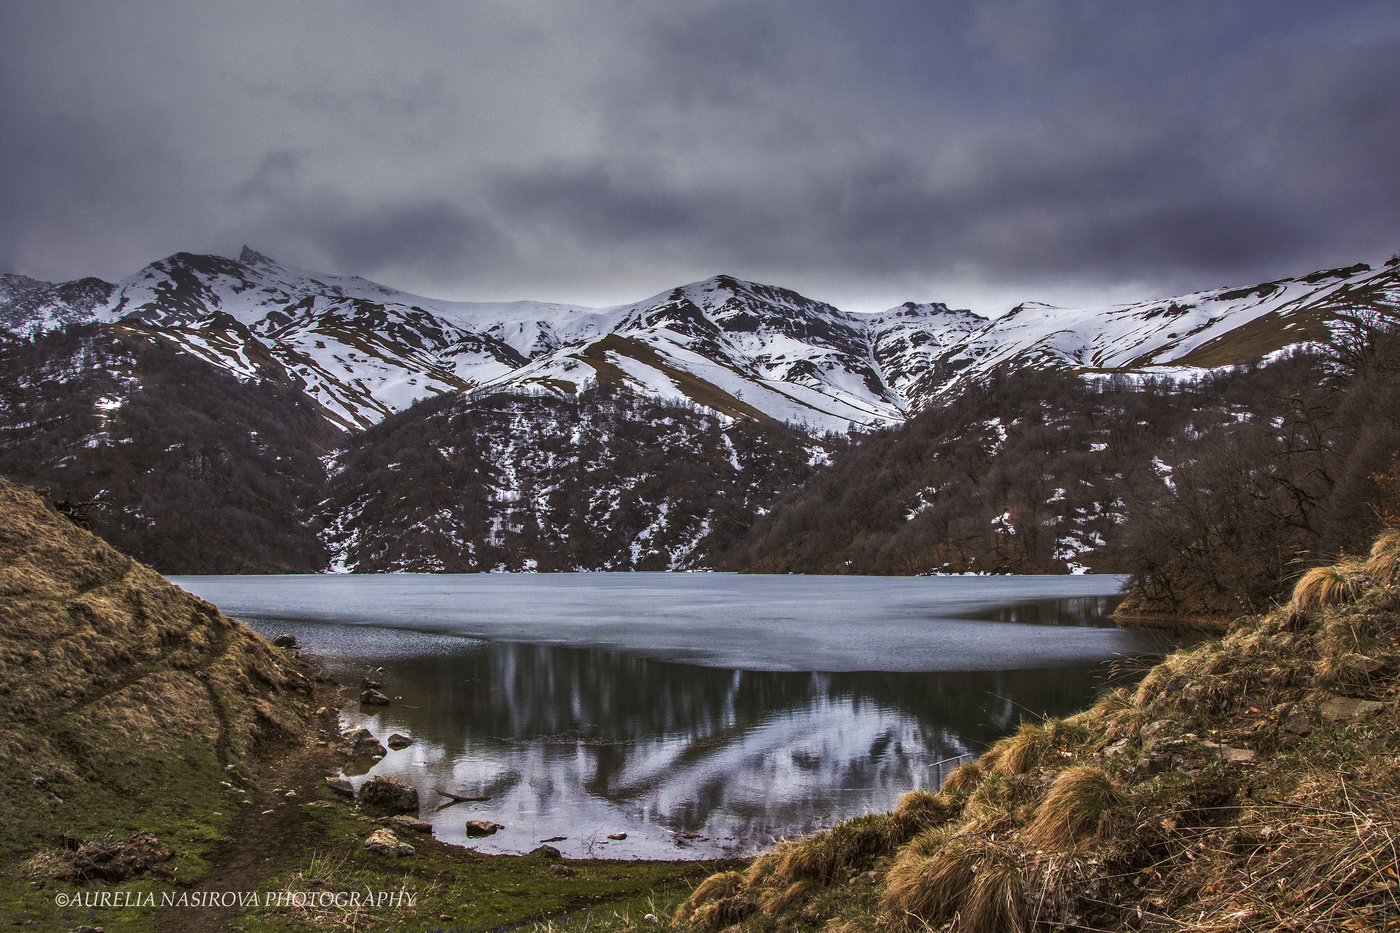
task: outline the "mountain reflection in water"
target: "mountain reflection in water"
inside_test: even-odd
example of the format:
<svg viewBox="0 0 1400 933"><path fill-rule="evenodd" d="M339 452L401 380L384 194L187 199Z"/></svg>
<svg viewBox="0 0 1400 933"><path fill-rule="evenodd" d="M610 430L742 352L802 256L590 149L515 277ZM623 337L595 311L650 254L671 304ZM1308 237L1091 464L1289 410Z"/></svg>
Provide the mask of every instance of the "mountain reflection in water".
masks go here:
<svg viewBox="0 0 1400 933"><path fill-rule="evenodd" d="M354 689L368 673L396 700L387 708L348 706L343 716L349 725L365 725L382 740L396 731L415 738L415 745L390 753L371 773L395 775L419 787L424 813L440 839L493 852L527 852L547 838L569 837L552 844L572 856L676 858L754 852L779 838L813 830L850 816L891 809L904 791L935 785L941 761L985 749L1024 716L1062 715L1089 703L1107 670L1100 663L1009 671L794 673L721 669L634 657L599 649L475 641L427 633L249 619L266 634L291 631L332 677ZM507 827L487 840L466 839L465 821L479 818ZM448 806L438 790L489 801ZM618 831L629 834L625 842L606 839Z"/></svg>
<svg viewBox="0 0 1400 933"><path fill-rule="evenodd" d="M308 577L184 577L175 581L270 636L291 631L309 656L346 687L345 723L367 725L382 741L400 731L416 744L390 754L369 773L397 775L419 787L423 816L439 838L490 852L528 852L547 839L569 856L699 858L755 852L773 842L868 812L887 812L907 790L937 785L940 761L983 750L1025 718L1065 715L1089 703L1108 672L1105 660L1141 658L1163 649L1152 634L1118 629L1108 620L1120 579L1097 577L857 578L623 573L535 575L324 575ZM395 700L390 707L361 707L354 701L367 674ZM466 839L468 819L488 819L506 827L488 839ZM438 790L490 800L448 805Z"/></svg>

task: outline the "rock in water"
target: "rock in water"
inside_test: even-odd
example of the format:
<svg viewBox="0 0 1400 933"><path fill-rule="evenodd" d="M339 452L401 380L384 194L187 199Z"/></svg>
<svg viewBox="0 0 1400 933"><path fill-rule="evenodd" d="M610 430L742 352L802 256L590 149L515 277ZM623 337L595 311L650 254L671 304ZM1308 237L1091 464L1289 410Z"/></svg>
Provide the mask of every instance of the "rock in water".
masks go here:
<svg viewBox="0 0 1400 933"><path fill-rule="evenodd" d="M488 820L471 820L466 823L466 831L468 836L476 838L488 836L492 835L499 830L504 828L503 824L498 824Z"/></svg>
<svg viewBox="0 0 1400 933"><path fill-rule="evenodd" d="M410 746L414 743L413 739L396 732L388 738L387 744L390 749L399 750Z"/></svg>
<svg viewBox="0 0 1400 933"><path fill-rule="evenodd" d="M357 727L346 732L342 735L341 742L342 749L353 758L383 757L388 753L385 748L369 730L363 727Z"/></svg>
<svg viewBox="0 0 1400 933"><path fill-rule="evenodd" d="M386 695L375 689L370 688L363 691L360 697L360 703L363 705L376 705L385 706L390 705L391 701Z"/></svg>

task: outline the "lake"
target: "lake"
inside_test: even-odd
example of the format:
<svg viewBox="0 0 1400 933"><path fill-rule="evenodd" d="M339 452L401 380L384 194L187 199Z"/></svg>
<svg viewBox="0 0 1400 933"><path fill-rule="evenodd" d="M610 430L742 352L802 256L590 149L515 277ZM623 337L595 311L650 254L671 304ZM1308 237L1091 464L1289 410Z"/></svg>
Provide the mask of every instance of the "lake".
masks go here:
<svg viewBox="0 0 1400 933"><path fill-rule="evenodd" d="M1091 702L1113 671L1132 672L1166 648L1156 633L1117 629L1108 618L1122 579L1102 576L877 578L589 572L574 574L236 576L172 578L267 636L290 632L327 674L346 686L343 722L367 727L382 740L399 731L416 743L390 754L369 773L395 775L419 787L425 818L440 839L490 852L526 852L548 840L567 855L621 858L701 858L744 854L862 813L888 811L907 789L934 787L958 756L976 755L1023 719L1067 714ZM390 707L360 707L355 698L365 676L380 682L394 701ZM486 839L466 839L467 819L491 819L506 828ZM448 805L438 790L490 800Z"/></svg>

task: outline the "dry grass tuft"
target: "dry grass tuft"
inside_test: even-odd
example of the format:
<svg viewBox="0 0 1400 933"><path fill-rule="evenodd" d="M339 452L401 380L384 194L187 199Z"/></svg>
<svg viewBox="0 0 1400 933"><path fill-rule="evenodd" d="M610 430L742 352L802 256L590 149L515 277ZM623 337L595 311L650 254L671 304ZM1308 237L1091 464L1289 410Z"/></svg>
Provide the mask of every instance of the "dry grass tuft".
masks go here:
<svg viewBox="0 0 1400 933"><path fill-rule="evenodd" d="M790 912L805 903L821 886L818 882L811 880L800 880L780 888L771 888L760 897L758 905L763 912L771 916Z"/></svg>
<svg viewBox="0 0 1400 933"><path fill-rule="evenodd" d="M1364 568L1366 573L1378 584L1384 586L1394 586L1400 583L1400 530L1391 530L1382 534L1375 540Z"/></svg>
<svg viewBox="0 0 1400 933"><path fill-rule="evenodd" d="M1025 928L1025 894L1021 871L1006 854L980 840L957 836L930 852L911 845L903 852L888 874L888 883L882 902L890 921L907 930L931 929L955 919L952 929L961 933L1021 933Z"/></svg>
<svg viewBox="0 0 1400 933"><path fill-rule="evenodd" d="M813 839L805 839L786 843L781 849L778 861L772 879L775 883L789 883L796 880L818 878L822 876L830 860Z"/></svg>
<svg viewBox="0 0 1400 933"><path fill-rule="evenodd" d="M829 882L846 878L853 873L869 869L879 857L890 855L913 833L900 831L891 815L867 815L843 823L831 830L800 840L784 844L772 875L774 883L788 883L805 880Z"/></svg>
<svg viewBox="0 0 1400 933"><path fill-rule="evenodd" d="M1044 725L1033 723L1022 723L1014 735L1002 740L997 744L1003 748L993 766L995 770L1007 774L1023 774L1037 766L1050 746L1051 738Z"/></svg>
<svg viewBox="0 0 1400 933"><path fill-rule="evenodd" d="M964 807L962 815L965 820L973 820L990 826L999 824L1011 818L1014 805L1012 797L1013 791L1002 773L994 772L986 777L969 797Z"/></svg>
<svg viewBox="0 0 1400 933"><path fill-rule="evenodd" d="M937 926L951 919L960 907L975 878L975 864L973 847L967 839L954 839L931 854L902 853L889 872L886 890L882 900L883 906L894 922L910 930Z"/></svg>
<svg viewBox="0 0 1400 933"><path fill-rule="evenodd" d="M744 876L736 870L714 874L705 879L696 889L687 903L693 908L715 900L732 896L742 890L744 883Z"/></svg>
<svg viewBox="0 0 1400 933"><path fill-rule="evenodd" d="M932 794L926 791L913 791L903 795L890 817L891 828L902 841L954 818L960 809L959 804L948 793Z"/></svg>
<svg viewBox="0 0 1400 933"><path fill-rule="evenodd" d="M955 769L944 781L940 793L955 798L964 798L973 792L981 781L984 775L983 765L977 761L969 761Z"/></svg>
<svg viewBox="0 0 1400 933"><path fill-rule="evenodd" d="M1068 769L1055 780L1038 809L1037 815L1028 832L1029 837L1044 848L1057 851L1073 851L1110 836L1114 828L1116 812L1122 803L1122 795L1100 768L1085 765Z"/></svg>
<svg viewBox="0 0 1400 933"><path fill-rule="evenodd" d="M717 930L741 921L758 907L744 895L744 875L735 870L711 875L700 884L690 898L678 907L674 918L676 923L687 923L711 930Z"/></svg>
<svg viewBox="0 0 1400 933"><path fill-rule="evenodd" d="M1133 696L1133 704L1138 707L1145 707L1153 701L1174 674L1168 664L1162 663L1152 668L1139 684Z"/></svg>
<svg viewBox="0 0 1400 933"><path fill-rule="evenodd" d="M1290 613L1298 613L1353 601L1361 594L1364 583L1363 577L1339 565L1313 568L1304 575L1295 586L1289 606Z"/></svg>
<svg viewBox="0 0 1400 933"><path fill-rule="evenodd" d="M1087 712L1085 720L1090 723L1096 723L1114 719L1123 712L1133 709L1133 693L1125 688L1119 687L1101 696Z"/></svg>
<svg viewBox="0 0 1400 933"><path fill-rule="evenodd" d="M975 871L974 880L959 914L957 929L961 933L1021 933L1025 928L1024 888L1020 871L1011 861L1002 857L991 856L981 859Z"/></svg>
<svg viewBox="0 0 1400 933"><path fill-rule="evenodd" d="M747 886L754 887L766 883L775 873L781 857L781 846L786 844L780 844L780 846L762 854L751 863L748 869L744 874L744 881Z"/></svg>

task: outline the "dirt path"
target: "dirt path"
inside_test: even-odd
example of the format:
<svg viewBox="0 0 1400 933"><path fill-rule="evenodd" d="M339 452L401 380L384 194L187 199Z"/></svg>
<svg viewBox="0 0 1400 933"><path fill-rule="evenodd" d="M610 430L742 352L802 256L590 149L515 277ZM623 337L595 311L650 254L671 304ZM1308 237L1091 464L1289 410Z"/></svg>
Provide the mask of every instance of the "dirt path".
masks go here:
<svg viewBox="0 0 1400 933"><path fill-rule="evenodd" d="M265 750L250 800L231 832L231 840L212 856L213 868L207 876L189 888L190 899L228 892L251 892L270 877L289 865L299 854L294 843L305 814L304 802L310 801L328 773L335 773L342 759L334 749L338 713L342 700L332 683L318 683L313 703L327 712L311 717L302 736L284 739ZM159 933L225 933L230 919L242 913L238 907L171 908L163 912L157 921ZM296 792L294 798L285 796L288 790Z"/></svg>

